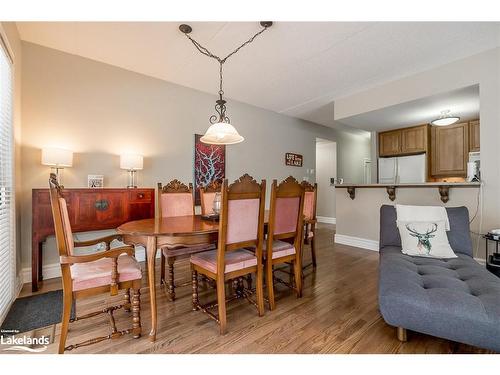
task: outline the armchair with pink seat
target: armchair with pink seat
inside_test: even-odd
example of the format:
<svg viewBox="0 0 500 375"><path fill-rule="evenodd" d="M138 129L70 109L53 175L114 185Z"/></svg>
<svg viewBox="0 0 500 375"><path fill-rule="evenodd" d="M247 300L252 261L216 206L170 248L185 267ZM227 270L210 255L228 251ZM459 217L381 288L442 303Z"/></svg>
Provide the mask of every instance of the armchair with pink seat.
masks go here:
<svg viewBox="0 0 500 375"><path fill-rule="evenodd" d="M89 241L75 242L72 234L66 201L63 196L55 174L51 174L49 181L51 205L55 228L56 241L60 257L63 287L63 308L61 332L58 351L61 355L66 350L71 350L108 339L114 339L131 332L134 338L139 338L141 334L140 305L140 292L142 275L140 267L134 257L134 247L126 246L110 249L110 243L115 239L120 239L119 235L115 235ZM81 343L66 346L69 324L87 318L103 313L110 315L111 334L87 340ZM125 290L123 304L105 308L101 310L71 319L71 309L74 301L82 297L86 297L109 292L112 295L117 295L119 290ZM132 329L118 330L113 315L114 311L122 308L128 312L132 309ZM105 242L106 246L104 251L87 255L77 255L73 252L75 247L92 245Z"/></svg>

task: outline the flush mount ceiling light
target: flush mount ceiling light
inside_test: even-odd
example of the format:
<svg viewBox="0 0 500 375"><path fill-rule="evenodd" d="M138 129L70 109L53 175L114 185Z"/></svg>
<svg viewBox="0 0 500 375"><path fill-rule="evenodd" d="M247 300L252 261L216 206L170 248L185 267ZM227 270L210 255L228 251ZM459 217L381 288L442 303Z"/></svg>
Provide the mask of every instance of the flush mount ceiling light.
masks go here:
<svg viewBox="0 0 500 375"><path fill-rule="evenodd" d="M226 102L223 98L223 65L227 59L239 51L243 47L251 43L258 36L268 29L273 23L269 21L264 21L260 23L262 29L245 42L230 53L226 57L222 58L212 53L189 35L192 31L192 27L186 24L180 24L179 29L193 44L199 52L218 61L219 65L219 98L216 102L215 109L217 113L210 117L209 121L212 125L208 128L205 134L200 139L201 142L209 144L225 145L241 143L244 139L231 124L229 118L226 114Z"/></svg>
<svg viewBox="0 0 500 375"><path fill-rule="evenodd" d="M451 116L450 114L450 110L442 110L439 118L432 121L431 122L432 125L440 126L444 126L451 125L459 121L461 117Z"/></svg>

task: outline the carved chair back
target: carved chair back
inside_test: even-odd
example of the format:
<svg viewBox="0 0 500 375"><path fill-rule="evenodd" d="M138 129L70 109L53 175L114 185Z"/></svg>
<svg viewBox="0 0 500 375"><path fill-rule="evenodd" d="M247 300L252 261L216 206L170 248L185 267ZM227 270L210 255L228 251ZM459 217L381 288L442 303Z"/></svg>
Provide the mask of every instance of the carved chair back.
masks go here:
<svg viewBox="0 0 500 375"><path fill-rule="evenodd" d="M194 207L193 188L191 183L187 186L175 178L163 187L161 183L158 183L158 204L160 217L170 217L194 215Z"/></svg>
<svg viewBox="0 0 500 375"><path fill-rule="evenodd" d="M222 188L222 181L218 180L215 180L208 185L204 187L200 187L199 190L200 192L201 210L202 215L207 215L213 213L213 204L216 193L220 193Z"/></svg>
<svg viewBox="0 0 500 375"><path fill-rule="evenodd" d="M221 209L219 227L219 234L217 258L218 270L224 270L224 261L225 253L239 248L252 247L256 247L256 255L259 263L262 255L262 249L264 238L264 222L266 182L263 179L260 184L247 174L245 174L229 186L226 178L222 186Z"/></svg>
<svg viewBox="0 0 500 375"><path fill-rule="evenodd" d="M317 183L311 184L306 181L302 181L301 184L305 191L304 202L304 211L305 220L308 221L312 220L316 220L316 216L317 194Z"/></svg>
<svg viewBox="0 0 500 375"><path fill-rule="evenodd" d="M277 180L273 180L271 189L270 210L268 228L267 249L268 253L267 255L268 259L272 259L272 245L274 240L285 240L293 244L298 251L301 245L305 189L294 177L290 176L278 185Z"/></svg>

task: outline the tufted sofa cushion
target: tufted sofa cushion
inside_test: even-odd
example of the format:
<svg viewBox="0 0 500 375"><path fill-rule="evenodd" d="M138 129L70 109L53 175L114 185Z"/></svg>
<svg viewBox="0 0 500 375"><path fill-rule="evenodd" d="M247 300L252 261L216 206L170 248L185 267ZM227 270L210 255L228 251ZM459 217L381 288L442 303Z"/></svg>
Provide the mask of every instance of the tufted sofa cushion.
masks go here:
<svg viewBox="0 0 500 375"><path fill-rule="evenodd" d="M381 242L380 255L379 280L379 307L385 321L389 324L428 334L493 350L500 352L500 279L492 274L466 253L473 252L468 231L468 215L466 209L459 208L450 216L450 229L449 234L450 244L459 257L451 259L436 259L403 255L400 246L391 244L397 241L395 222L393 230L381 228ZM382 218L385 213L395 220L392 210L381 209L381 226L388 224L387 217ZM463 223L467 221L467 230L463 230ZM454 237L458 227L462 231ZM385 229L384 239L382 233ZM457 245L457 241L463 242Z"/></svg>

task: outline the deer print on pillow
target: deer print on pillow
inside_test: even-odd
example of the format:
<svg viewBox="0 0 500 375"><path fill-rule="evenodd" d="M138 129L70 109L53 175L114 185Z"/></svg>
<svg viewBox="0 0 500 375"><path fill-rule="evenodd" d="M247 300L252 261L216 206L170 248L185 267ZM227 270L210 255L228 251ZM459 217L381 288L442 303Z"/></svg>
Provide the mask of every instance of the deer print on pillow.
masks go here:
<svg viewBox="0 0 500 375"><path fill-rule="evenodd" d="M416 237L418 242L417 247L421 252L423 249L428 256L431 252L432 246L430 239L436 236L432 233L436 233L438 226L436 223L432 223L432 228L427 229L425 233L421 233L416 230L411 228L410 224L405 224L406 228L409 232L410 236Z"/></svg>

